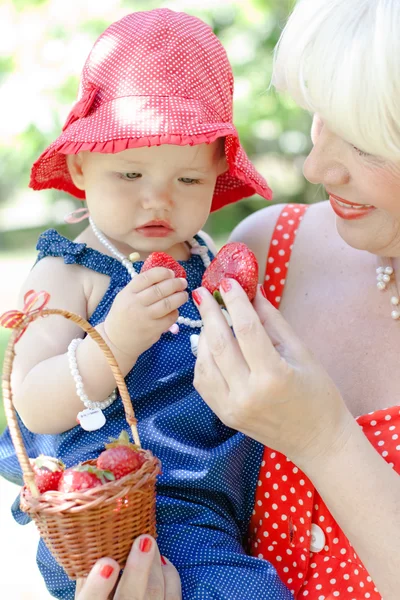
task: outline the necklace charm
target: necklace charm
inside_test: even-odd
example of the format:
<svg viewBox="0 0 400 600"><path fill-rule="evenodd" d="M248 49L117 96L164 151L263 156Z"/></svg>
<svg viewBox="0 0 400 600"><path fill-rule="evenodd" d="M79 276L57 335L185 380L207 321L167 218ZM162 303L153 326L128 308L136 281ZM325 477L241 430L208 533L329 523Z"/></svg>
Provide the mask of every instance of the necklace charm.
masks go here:
<svg viewBox="0 0 400 600"><path fill-rule="evenodd" d="M78 413L77 417L77 421L85 431L94 431L100 429L106 423L106 419L104 414L101 409L97 408L88 408Z"/></svg>
<svg viewBox="0 0 400 600"><path fill-rule="evenodd" d="M174 323L169 329L170 332L175 335L179 333L179 325L176 323Z"/></svg>
<svg viewBox="0 0 400 600"><path fill-rule="evenodd" d="M192 354L197 358L198 350L199 335L195 334L192 334L190 337L190 342Z"/></svg>

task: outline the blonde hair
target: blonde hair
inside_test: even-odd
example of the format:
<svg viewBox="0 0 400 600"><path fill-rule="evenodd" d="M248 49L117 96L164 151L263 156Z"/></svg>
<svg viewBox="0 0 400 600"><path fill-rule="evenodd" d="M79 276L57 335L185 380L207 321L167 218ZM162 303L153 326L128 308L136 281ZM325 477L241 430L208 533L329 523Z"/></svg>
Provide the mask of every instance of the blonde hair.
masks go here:
<svg viewBox="0 0 400 600"><path fill-rule="evenodd" d="M299 0L285 27L277 46L274 59L273 84L277 89L288 92L299 105L314 113L318 113L330 129L343 138L366 152L396 161L400 161L400 0Z"/></svg>

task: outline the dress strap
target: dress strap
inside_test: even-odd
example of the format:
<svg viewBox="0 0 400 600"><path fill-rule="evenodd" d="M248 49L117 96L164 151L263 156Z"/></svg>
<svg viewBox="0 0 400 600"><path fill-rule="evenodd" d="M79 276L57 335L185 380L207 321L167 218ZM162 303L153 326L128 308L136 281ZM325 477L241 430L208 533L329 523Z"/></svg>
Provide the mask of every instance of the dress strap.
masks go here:
<svg viewBox="0 0 400 600"><path fill-rule="evenodd" d="M106 275L112 276L115 274L120 274L129 281L126 269L121 264L118 260L91 248L85 243L76 243L63 236L53 229L49 229L40 235L38 241L36 248L38 252L37 260L39 261L47 256L63 258L65 264L77 264Z"/></svg>
<svg viewBox="0 0 400 600"><path fill-rule="evenodd" d="M292 250L296 234L300 223L309 205L301 204L288 204L283 207L278 219L272 236L266 264L264 285L264 289L268 299L272 303L274 307L279 308L280 303L283 293Z"/></svg>

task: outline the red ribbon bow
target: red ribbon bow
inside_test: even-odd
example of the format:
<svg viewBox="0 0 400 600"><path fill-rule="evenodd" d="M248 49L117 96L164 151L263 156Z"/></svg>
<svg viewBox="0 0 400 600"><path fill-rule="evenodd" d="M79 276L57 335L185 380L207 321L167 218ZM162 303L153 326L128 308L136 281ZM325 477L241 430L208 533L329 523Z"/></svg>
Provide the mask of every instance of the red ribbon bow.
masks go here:
<svg viewBox="0 0 400 600"><path fill-rule="evenodd" d="M23 323L27 323L24 325L15 341L15 343L20 339L33 317L38 313L47 305L50 299L50 294L44 291L36 292L33 290L29 290L24 297L24 306L22 311L14 310L9 311L0 316L0 325L6 328L13 329L18 329Z"/></svg>
<svg viewBox="0 0 400 600"><path fill-rule="evenodd" d="M97 94L100 89L99 87L92 83L88 83L87 88L82 97L79 101L77 101L70 112L64 125L62 131L64 131L73 123L79 119L87 116L92 106Z"/></svg>

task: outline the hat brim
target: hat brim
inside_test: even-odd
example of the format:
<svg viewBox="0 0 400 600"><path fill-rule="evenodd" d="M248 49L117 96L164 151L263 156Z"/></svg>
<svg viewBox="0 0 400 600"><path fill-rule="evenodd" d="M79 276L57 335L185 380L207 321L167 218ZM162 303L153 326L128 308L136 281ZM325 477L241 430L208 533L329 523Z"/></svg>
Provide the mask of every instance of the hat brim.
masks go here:
<svg viewBox="0 0 400 600"><path fill-rule="evenodd" d="M259 174L249 159L240 143L236 129L232 124L221 121L217 114L198 100L176 97L140 96L130 96L115 99L109 102L104 102L87 116L79 119L69 125L57 139L45 150L32 167L30 185L35 190L52 188L64 191L80 199L85 200L85 193L74 185L67 166L66 155L87 151L105 153L116 153L127 149L165 144L180 145L197 145L203 143L211 143L221 137L225 137L225 154L229 169L217 178L211 209L215 211L233 202L257 194L268 200L272 199L272 192L264 178Z"/></svg>

